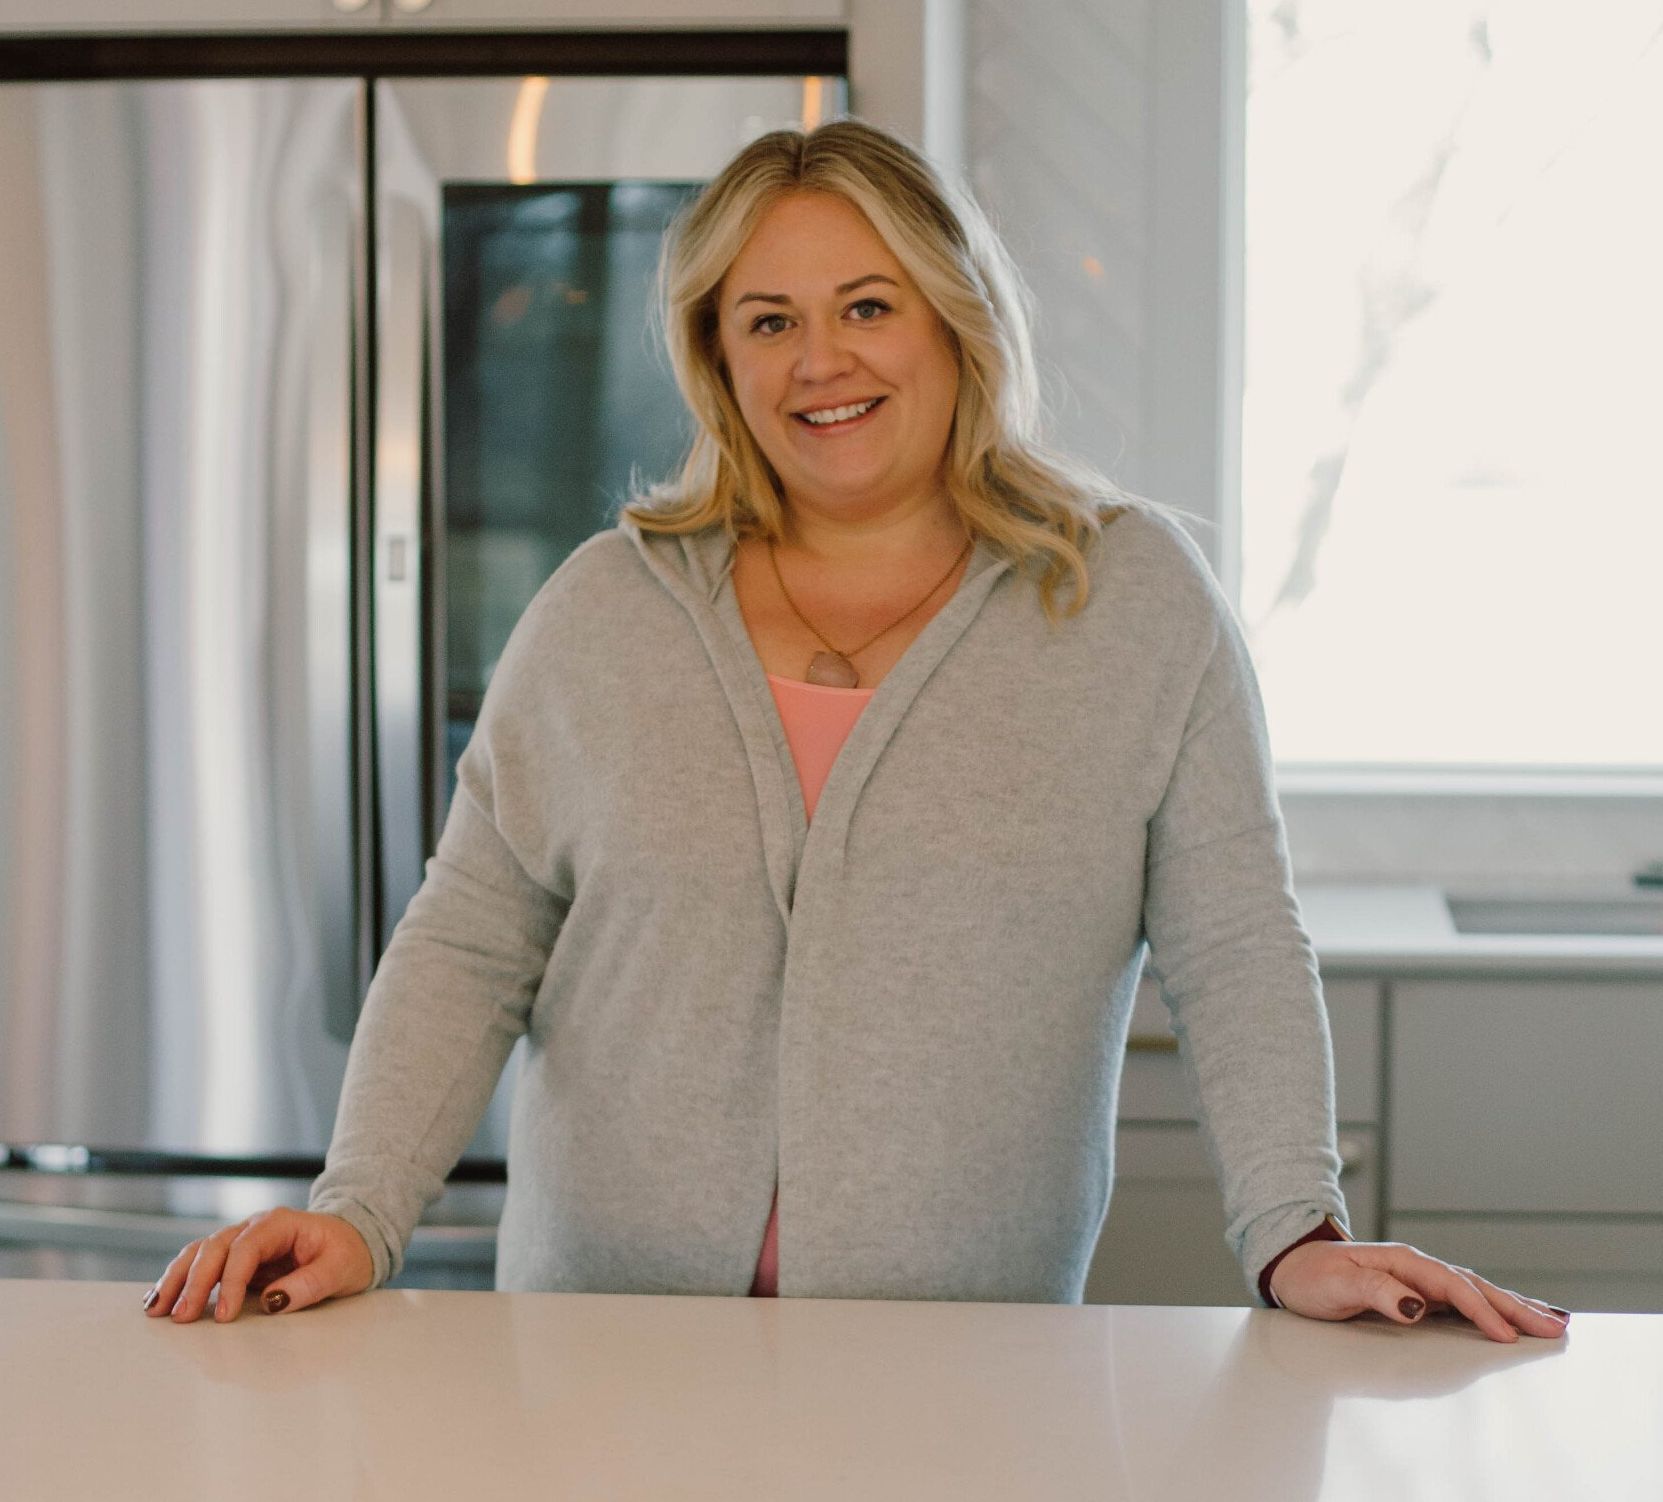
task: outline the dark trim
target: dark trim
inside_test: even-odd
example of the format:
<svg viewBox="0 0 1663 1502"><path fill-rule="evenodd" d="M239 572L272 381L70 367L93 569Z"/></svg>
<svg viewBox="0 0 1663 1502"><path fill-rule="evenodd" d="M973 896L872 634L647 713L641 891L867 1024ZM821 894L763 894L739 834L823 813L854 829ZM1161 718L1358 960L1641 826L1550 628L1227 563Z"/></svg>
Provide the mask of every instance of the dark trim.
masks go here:
<svg viewBox="0 0 1663 1502"><path fill-rule="evenodd" d="M352 654L355 689L355 779L358 849L358 976L351 1031L355 1026L381 958L383 891L379 736L374 655L375 623L376 534L373 510L377 402L377 205L375 89L359 90L363 233L359 238L358 301L354 316L354 377L358 381L353 416L353 495L352 512L354 619Z"/></svg>
<svg viewBox="0 0 1663 1502"><path fill-rule="evenodd" d="M44 81L281 76L510 76L530 74L602 76L846 75L848 50L845 30L685 30L419 33L346 30L276 34L0 36L0 81Z"/></svg>
<svg viewBox="0 0 1663 1502"><path fill-rule="evenodd" d="M0 1144L0 1169L66 1176L111 1175L229 1178L270 1178L315 1179L324 1170L324 1158L297 1154L216 1155L140 1149L117 1149L65 1144ZM508 1178L504 1159L463 1159L446 1179L450 1183L505 1183Z"/></svg>

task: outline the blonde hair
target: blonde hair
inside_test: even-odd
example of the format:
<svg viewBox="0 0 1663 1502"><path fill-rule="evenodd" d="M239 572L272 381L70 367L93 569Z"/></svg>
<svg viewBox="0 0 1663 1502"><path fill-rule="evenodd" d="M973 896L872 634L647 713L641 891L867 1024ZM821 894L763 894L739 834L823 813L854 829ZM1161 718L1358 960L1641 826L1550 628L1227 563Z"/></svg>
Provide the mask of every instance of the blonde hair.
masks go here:
<svg viewBox="0 0 1663 1502"><path fill-rule="evenodd" d="M1065 615L1082 609L1089 589L1085 553L1104 526L1126 509L1166 510L1122 491L1099 472L1048 449L1041 438L1042 408L1030 332L1033 298L988 220L971 198L951 188L923 156L898 137L864 122L843 117L809 131L775 130L750 143L671 221L657 268L657 311L675 379L698 427L678 475L638 491L621 512L645 532L685 533L720 524L734 537L784 538L784 498L776 475L740 414L720 353L717 300L721 282L766 210L787 194L809 191L839 195L863 213L942 320L960 368L959 388L944 469L946 491L968 533L1020 567L1034 569L1046 619L1057 622L1056 589L1070 575L1076 588Z"/></svg>

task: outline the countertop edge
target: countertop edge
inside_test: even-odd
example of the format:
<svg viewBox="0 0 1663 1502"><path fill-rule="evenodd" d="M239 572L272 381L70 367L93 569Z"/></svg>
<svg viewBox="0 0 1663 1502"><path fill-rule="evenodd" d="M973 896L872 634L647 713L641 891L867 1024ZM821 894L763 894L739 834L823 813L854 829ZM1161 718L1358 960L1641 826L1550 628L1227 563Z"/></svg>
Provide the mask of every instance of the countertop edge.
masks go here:
<svg viewBox="0 0 1663 1502"><path fill-rule="evenodd" d="M1570 978L1594 976L1639 979L1663 978L1663 937L1621 935L1465 934L1455 931L1442 886L1432 883L1378 883L1307 880L1295 882L1302 918L1317 956L1324 977L1451 978L1492 975L1550 975Z"/></svg>

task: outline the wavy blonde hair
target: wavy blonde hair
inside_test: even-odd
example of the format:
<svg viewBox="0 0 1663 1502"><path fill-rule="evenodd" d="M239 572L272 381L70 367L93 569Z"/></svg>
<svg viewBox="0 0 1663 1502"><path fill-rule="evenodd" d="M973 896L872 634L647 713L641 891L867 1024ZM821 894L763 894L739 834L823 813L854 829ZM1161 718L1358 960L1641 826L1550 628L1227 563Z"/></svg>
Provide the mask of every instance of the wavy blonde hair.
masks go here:
<svg viewBox="0 0 1663 1502"><path fill-rule="evenodd" d="M1046 619L1057 622L1056 591L1070 575L1075 589L1065 615L1081 610L1088 594L1087 548L1106 525L1126 509L1167 510L1123 491L1099 472L1049 449L1040 435L1043 416L1030 333L1033 297L987 218L970 197L949 187L924 156L886 130L845 117L807 131L777 130L752 141L670 222L658 265L656 312L676 381L698 428L679 474L637 491L621 511L644 532L681 534L721 524L732 537L784 538L784 498L777 476L741 416L719 349L719 286L764 213L783 196L804 191L836 194L861 211L941 318L961 375L945 463L945 488L967 532L1035 576Z"/></svg>

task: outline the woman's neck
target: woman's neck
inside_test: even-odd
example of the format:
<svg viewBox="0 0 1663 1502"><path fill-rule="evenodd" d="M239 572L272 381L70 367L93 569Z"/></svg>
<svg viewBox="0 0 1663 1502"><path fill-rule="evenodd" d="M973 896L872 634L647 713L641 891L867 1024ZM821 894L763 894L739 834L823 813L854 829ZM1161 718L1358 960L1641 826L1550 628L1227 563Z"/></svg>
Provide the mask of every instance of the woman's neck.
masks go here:
<svg viewBox="0 0 1663 1502"><path fill-rule="evenodd" d="M940 496L903 512L897 510L879 517L855 518L828 515L787 503L784 540L777 546L779 552L821 572L881 573L888 569L911 570L922 560L956 555L969 536L950 501Z"/></svg>

